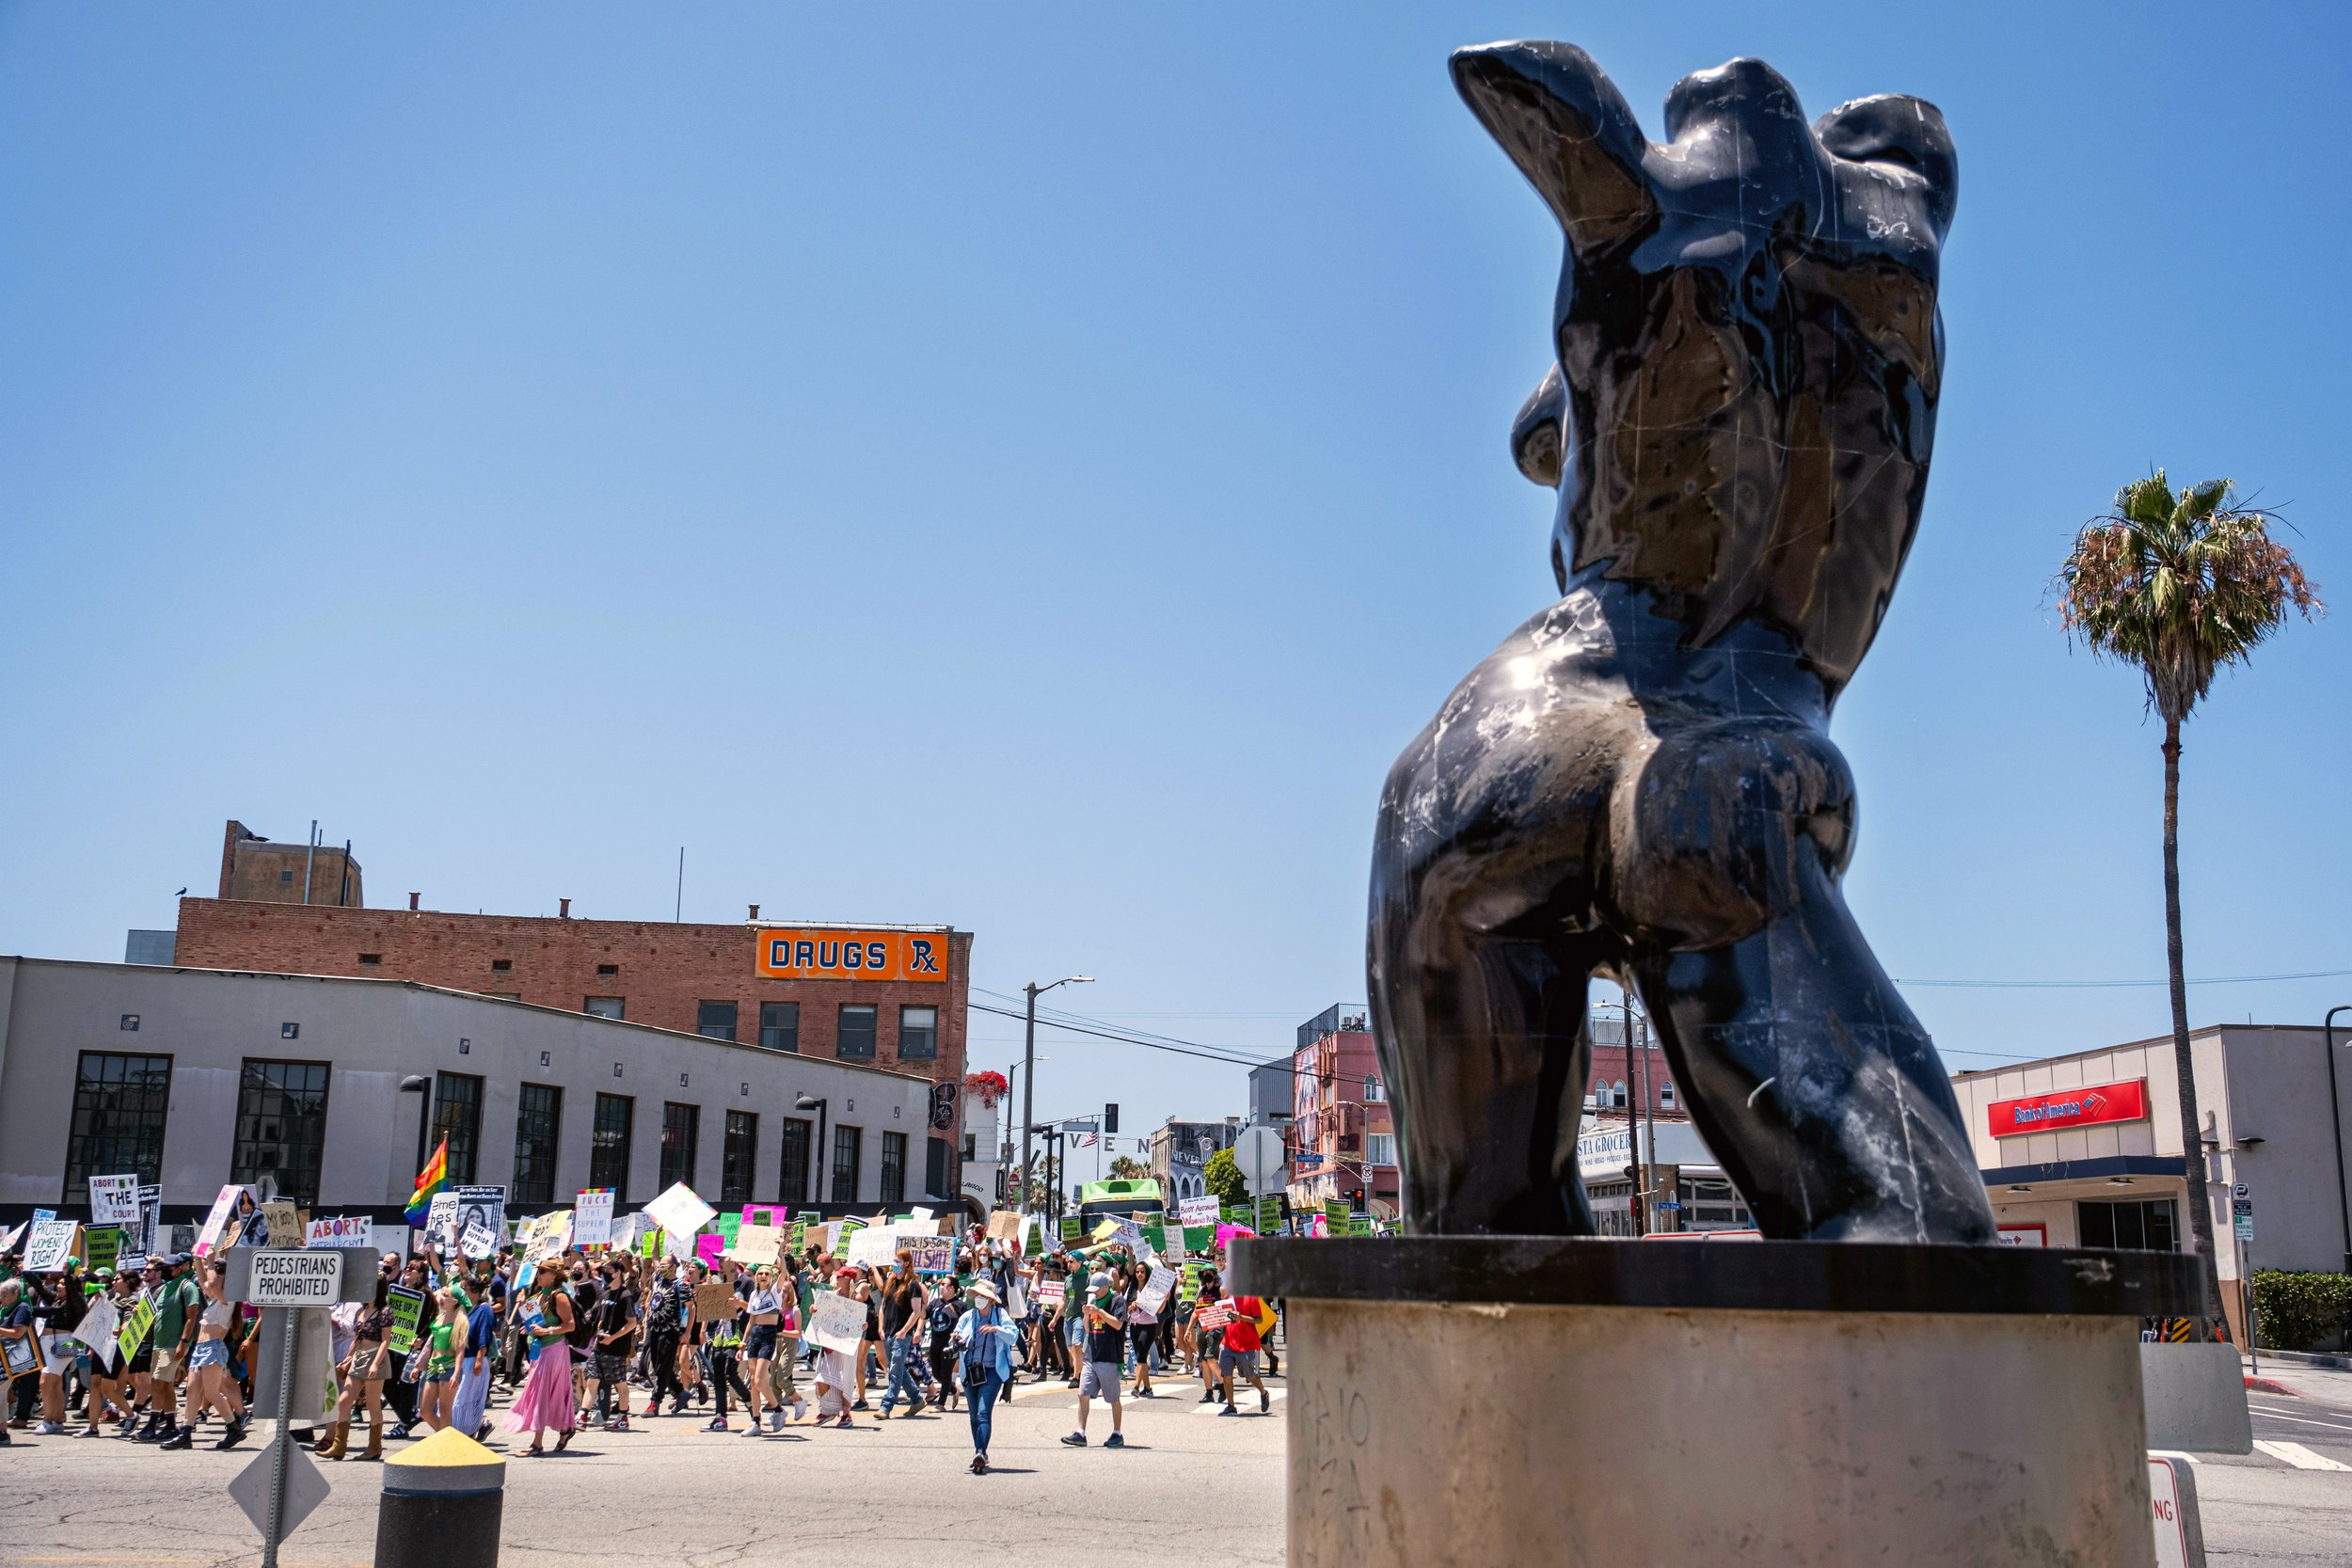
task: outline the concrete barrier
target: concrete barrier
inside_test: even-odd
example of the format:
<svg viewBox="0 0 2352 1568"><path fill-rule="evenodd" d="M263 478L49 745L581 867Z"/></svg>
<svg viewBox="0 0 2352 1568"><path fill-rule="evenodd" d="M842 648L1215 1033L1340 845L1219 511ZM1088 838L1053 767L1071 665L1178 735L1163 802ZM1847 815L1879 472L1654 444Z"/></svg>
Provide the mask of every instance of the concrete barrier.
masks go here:
<svg viewBox="0 0 2352 1568"><path fill-rule="evenodd" d="M2245 1454L2251 1451L2250 1420L2238 1346L2225 1343L2140 1343L2139 1350L2142 1387L2147 1415L2147 1445L2151 1449Z"/></svg>

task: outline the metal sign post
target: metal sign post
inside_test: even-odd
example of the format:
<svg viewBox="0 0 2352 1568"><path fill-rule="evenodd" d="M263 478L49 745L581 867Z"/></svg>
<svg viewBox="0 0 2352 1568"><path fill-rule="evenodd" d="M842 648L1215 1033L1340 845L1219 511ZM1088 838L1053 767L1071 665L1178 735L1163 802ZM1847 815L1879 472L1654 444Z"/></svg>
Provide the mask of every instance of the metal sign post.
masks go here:
<svg viewBox="0 0 2352 1568"><path fill-rule="evenodd" d="M2233 1227L2240 1280L2242 1315L2245 1324L2250 1372L2259 1373L2258 1338L2255 1326L2254 1305L2247 1256L2247 1243L2253 1238L2253 1205L2249 1185L2240 1181L2233 1186L2232 1202Z"/></svg>
<svg viewBox="0 0 2352 1568"><path fill-rule="evenodd" d="M283 1309L284 1324L280 1345L280 1367L285 1370L279 1378L275 1414L277 1428L271 1447L271 1476L262 1568L278 1568L278 1550L285 1532L285 1493L293 1448L291 1412L300 1309L292 1307Z"/></svg>
<svg viewBox="0 0 2352 1568"><path fill-rule="evenodd" d="M323 1500L329 1488L315 1465L294 1450L292 1421L305 1311L318 1314L312 1334L327 1333L323 1307L373 1292L374 1254L372 1249L261 1249L239 1247L227 1250L226 1299L249 1303L281 1314L277 1367L256 1369L264 1373L274 1370L277 1381L271 1402L278 1428L269 1448L230 1483L230 1497L263 1533L262 1568L278 1568L278 1549L284 1538Z"/></svg>

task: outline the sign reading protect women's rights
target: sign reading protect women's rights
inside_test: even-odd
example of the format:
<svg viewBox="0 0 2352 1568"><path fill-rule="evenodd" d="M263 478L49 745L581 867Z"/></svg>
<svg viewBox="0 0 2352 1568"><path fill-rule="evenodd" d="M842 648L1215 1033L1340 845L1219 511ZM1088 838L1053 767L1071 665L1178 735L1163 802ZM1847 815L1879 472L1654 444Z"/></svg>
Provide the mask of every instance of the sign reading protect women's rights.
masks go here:
<svg viewBox="0 0 2352 1568"><path fill-rule="evenodd" d="M33 1221L25 1244L23 1271L29 1275L63 1271L73 1251L73 1243L80 1227L76 1221L47 1219Z"/></svg>

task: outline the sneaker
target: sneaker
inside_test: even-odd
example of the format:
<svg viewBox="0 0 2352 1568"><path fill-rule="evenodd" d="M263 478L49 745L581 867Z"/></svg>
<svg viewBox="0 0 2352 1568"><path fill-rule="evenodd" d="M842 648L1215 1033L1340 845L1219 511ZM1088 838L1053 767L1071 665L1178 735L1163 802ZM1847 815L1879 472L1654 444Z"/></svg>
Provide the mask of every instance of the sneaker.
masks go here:
<svg viewBox="0 0 2352 1568"><path fill-rule="evenodd" d="M867 1402L862 1398L852 1402L850 1408L854 1411L864 1411L869 1408Z"/></svg>
<svg viewBox="0 0 2352 1568"><path fill-rule="evenodd" d="M730 1430L728 1421L723 1417L715 1417L701 1429L707 1432L724 1432Z"/></svg>
<svg viewBox="0 0 2352 1568"><path fill-rule="evenodd" d="M103 1437L105 1433L101 1426L94 1422L84 1431L75 1434L79 1438L89 1438Z"/></svg>
<svg viewBox="0 0 2352 1568"><path fill-rule="evenodd" d="M1233 1417L1239 1414L1237 1408L1228 1402L1217 1413L1221 1417Z"/></svg>
<svg viewBox="0 0 2352 1568"><path fill-rule="evenodd" d="M35 1430L38 1434L47 1436L60 1436L65 1434L65 1428L58 1422L44 1419L40 1422Z"/></svg>
<svg viewBox="0 0 2352 1568"><path fill-rule="evenodd" d="M1074 1432L1059 1440L1063 1445L1073 1447L1086 1447L1088 1441L1083 1432Z"/></svg>
<svg viewBox="0 0 2352 1568"><path fill-rule="evenodd" d="M1268 1391L1262 1389L1259 1391L1260 1404L1260 1411L1262 1415L1270 1412L1270 1395Z"/></svg>
<svg viewBox="0 0 2352 1568"><path fill-rule="evenodd" d="M807 1407L804 1401L796 1398L793 1402L790 1414L791 1420L797 1423L804 1418Z"/></svg>
<svg viewBox="0 0 2352 1568"><path fill-rule="evenodd" d="M760 1423L758 1418L754 1417L743 1433L744 1435L756 1437L762 1434Z"/></svg>
<svg viewBox="0 0 2352 1568"><path fill-rule="evenodd" d="M1125 1447L1121 1433L1115 1432L1104 1440L1103 1446L1106 1449L1118 1449Z"/></svg>
<svg viewBox="0 0 2352 1568"><path fill-rule="evenodd" d="M779 1408L770 1412L769 1422L769 1431L773 1432L781 1432L785 1424L786 1415L783 1409Z"/></svg>

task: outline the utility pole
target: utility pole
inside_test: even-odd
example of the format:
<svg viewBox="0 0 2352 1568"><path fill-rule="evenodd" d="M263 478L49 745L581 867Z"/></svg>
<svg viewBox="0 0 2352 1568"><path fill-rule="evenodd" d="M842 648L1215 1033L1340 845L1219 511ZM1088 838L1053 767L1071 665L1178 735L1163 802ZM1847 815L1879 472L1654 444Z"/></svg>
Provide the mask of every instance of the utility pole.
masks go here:
<svg viewBox="0 0 2352 1568"><path fill-rule="evenodd" d="M1657 1181L1655 1100L1652 1085L1651 1067L1646 1036L1646 1015L1640 1020L1643 1026L1638 1041L1641 1051L1641 1075L1644 1118L1647 1128L1646 1144L1648 1180L1654 1185ZM1629 1043L1636 1042L1629 990L1627 994L1628 1026Z"/></svg>
<svg viewBox="0 0 2352 1568"><path fill-rule="evenodd" d="M1645 1196L1649 1180L1649 1168L1643 1147L1641 1107L1638 1102L1628 1106L1628 1132L1633 1179L1629 1205L1635 1237L1646 1236L1648 1229ZM1628 1082L1630 1092L1639 1099L1645 1093L1632 1058L1633 1045L1629 987L1622 992L1621 1008L1623 1022L1622 1043L1627 1054Z"/></svg>
<svg viewBox="0 0 2352 1568"><path fill-rule="evenodd" d="M1034 1130L1033 1103L1034 1098L1035 1036L1037 997L1064 984L1091 982L1091 976L1071 975L1043 986L1029 981L1024 988L1026 1002L1024 1053L1022 1167L1024 1181L1022 1209L1027 1211L1026 1173L1029 1167L1031 1140Z"/></svg>

